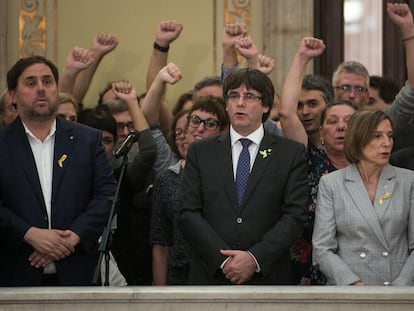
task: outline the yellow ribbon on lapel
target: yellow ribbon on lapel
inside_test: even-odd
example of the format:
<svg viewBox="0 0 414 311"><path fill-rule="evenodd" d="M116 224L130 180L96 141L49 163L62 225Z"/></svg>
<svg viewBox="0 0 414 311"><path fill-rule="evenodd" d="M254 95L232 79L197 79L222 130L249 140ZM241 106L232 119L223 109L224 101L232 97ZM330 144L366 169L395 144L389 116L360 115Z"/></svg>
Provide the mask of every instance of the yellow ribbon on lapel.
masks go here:
<svg viewBox="0 0 414 311"><path fill-rule="evenodd" d="M386 193L380 197L378 201L379 205L382 205L383 204L383 200L385 200L389 198L390 197L390 193L388 192Z"/></svg>
<svg viewBox="0 0 414 311"><path fill-rule="evenodd" d="M67 155L65 154L63 154L57 162L58 162L58 165L61 169L63 166L63 162L67 159Z"/></svg>

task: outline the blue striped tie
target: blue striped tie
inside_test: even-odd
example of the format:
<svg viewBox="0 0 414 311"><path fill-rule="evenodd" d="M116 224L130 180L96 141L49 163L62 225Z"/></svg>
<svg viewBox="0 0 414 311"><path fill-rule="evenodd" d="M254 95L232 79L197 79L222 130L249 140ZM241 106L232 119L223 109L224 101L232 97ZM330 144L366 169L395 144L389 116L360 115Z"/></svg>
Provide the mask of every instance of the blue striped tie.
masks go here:
<svg viewBox="0 0 414 311"><path fill-rule="evenodd" d="M248 147L252 142L251 140L244 138L239 139L243 147L238 160L236 174L236 189L237 193L238 205L240 207L247 184L248 179L250 172L250 155Z"/></svg>

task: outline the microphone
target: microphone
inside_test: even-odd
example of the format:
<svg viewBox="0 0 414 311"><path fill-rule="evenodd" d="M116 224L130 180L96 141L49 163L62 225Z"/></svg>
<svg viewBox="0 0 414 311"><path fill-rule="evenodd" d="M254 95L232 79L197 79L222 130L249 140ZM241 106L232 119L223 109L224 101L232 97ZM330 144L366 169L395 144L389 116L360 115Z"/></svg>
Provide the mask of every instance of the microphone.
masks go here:
<svg viewBox="0 0 414 311"><path fill-rule="evenodd" d="M127 154L131 148L134 143L138 141L140 134L138 131L134 130L132 130L121 144L118 149L114 152L114 156L117 158L121 157Z"/></svg>

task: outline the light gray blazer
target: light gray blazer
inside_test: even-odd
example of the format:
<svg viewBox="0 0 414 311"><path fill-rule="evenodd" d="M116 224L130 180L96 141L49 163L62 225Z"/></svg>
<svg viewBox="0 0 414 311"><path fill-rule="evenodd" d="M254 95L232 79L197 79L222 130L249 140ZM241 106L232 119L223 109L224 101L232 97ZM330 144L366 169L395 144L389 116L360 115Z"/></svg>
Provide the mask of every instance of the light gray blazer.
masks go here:
<svg viewBox="0 0 414 311"><path fill-rule="evenodd" d="M387 165L383 168L377 188L374 204L372 204L356 166L352 164L346 168L336 171L324 176L320 179L313 237L313 263L317 265L327 278L329 285L347 285L360 280L367 285L414 285L414 279L414 204L414 171Z"/></svg>

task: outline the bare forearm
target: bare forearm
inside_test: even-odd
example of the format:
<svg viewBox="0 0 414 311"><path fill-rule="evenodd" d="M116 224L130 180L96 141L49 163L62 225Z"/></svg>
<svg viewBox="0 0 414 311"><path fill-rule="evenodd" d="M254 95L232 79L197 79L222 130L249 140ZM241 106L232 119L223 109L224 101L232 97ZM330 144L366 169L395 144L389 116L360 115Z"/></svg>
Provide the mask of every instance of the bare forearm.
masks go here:
<svg viewBox="0 0 414 311"><path fill-rule="evenodd" d="M153 275L153 284L156 285L160 286L167 285L168 266L167 261L168 263L169 247L165 246L157 245L153 245L152 253L153 253L152 267Z"/></svg>
<svg viewBox="0 0 414 311"><path fill-rule="evenodd" d="M153 50L147 72L146 83L146 88L147 92L148 92L158 73L163 67L167 64L168 54L167 52L161 52L155 49L153 49Z"/></svg>
<svg viewBox="0 0 414 311"><path fill-rule="evenodd" d="M414 25L409 25L409 26L402 28L401 27L401 32L402 38L404 41L404 47L405 49L406 61L407 79L410 86L410 87L414 88Z"/></svg>
<svg viewBox="0 0 414 311"><path fill-rule="evenodd" d="M153 82L144 99L141 107L144 114L149 124L157 124L160 120L160 114L162 102L162 98L166 88L165 83L158 75Z"/></svg>

